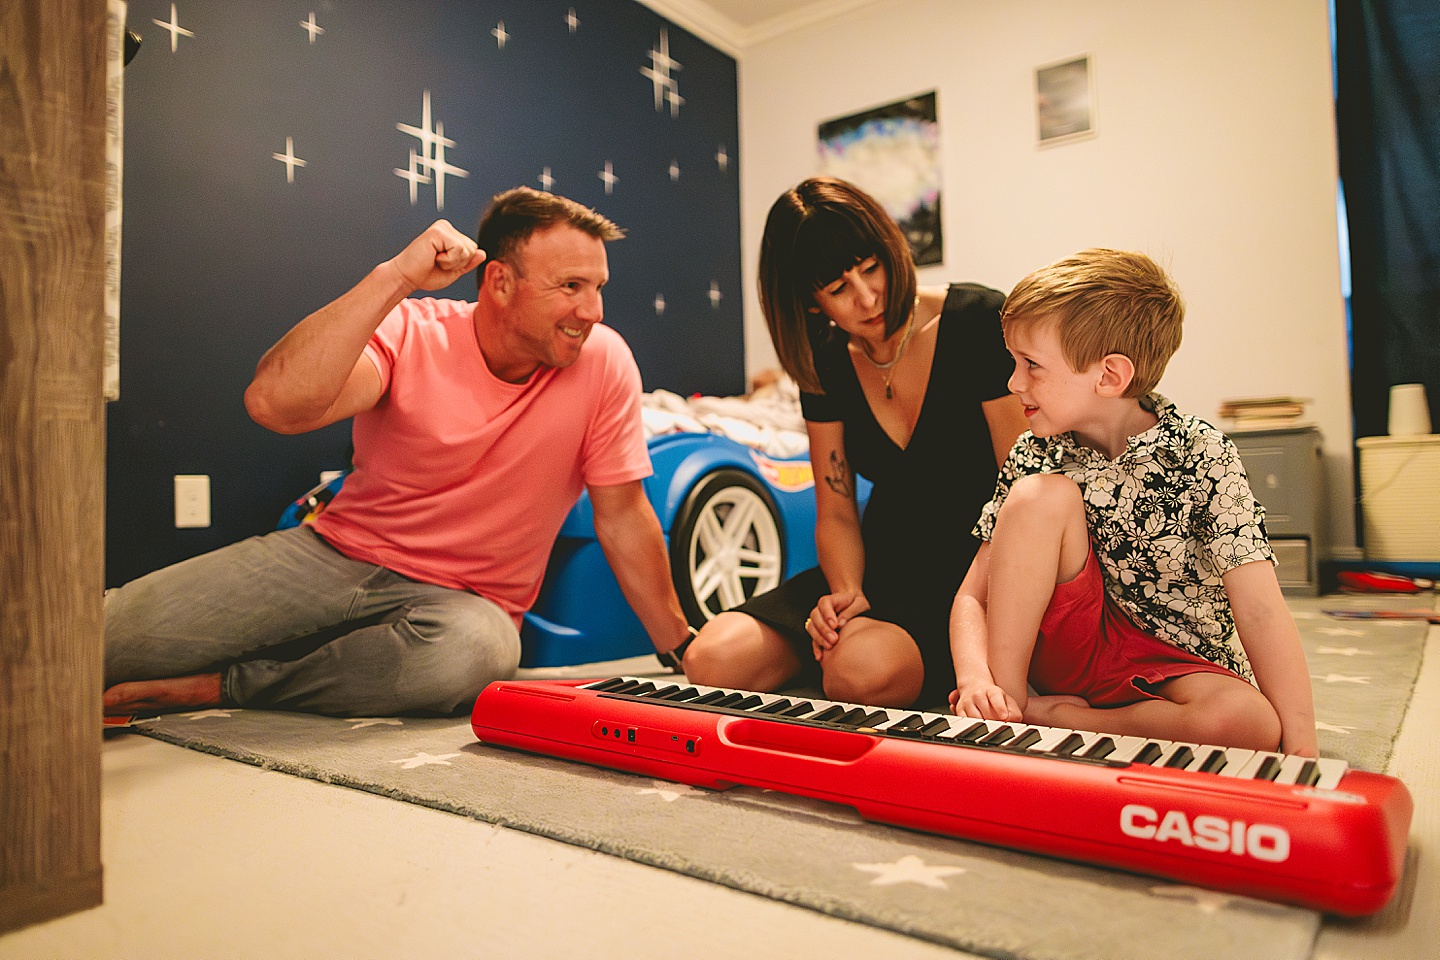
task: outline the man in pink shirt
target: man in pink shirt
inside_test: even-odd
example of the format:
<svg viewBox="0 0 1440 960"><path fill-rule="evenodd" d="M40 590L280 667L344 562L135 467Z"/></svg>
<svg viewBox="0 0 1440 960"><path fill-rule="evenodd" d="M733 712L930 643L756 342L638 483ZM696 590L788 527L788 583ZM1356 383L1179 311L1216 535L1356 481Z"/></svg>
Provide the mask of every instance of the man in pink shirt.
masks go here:
<svg viewBox="0 0 1440 960"><path fill-rule="evenodd" d="M256 537L149 574L106 594L106 711L109 715L233 704L344 715L451 714L466 711L486 683L512 675L520 659L519 624L536 597L559 526L583 490L590 492L597 536L623 591L660 653L669 654L687 638L687 627L671 582L662 531L641 485L651 471L640 419L640 377L629 348L603 321L601 290L609 278L605 244L624 235L607 219L563 197L519 187L495 196L473 242L442 219L336 300L302 320L262 358L244 400L253 420L281 434L302 433L353 417L354 470L325 512L309 525ZM409 298L416 291L442 289L479 266L478 302Z"/></svg>

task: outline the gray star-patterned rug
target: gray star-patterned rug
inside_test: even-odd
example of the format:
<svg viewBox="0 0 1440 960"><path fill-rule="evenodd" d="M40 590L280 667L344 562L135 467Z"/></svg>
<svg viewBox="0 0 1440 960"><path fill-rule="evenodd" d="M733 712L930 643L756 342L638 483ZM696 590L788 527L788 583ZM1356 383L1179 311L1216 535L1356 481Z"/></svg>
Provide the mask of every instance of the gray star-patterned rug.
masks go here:
<svg viewBox="0 0 1440 960"><path fill-rule="evenodd" d="M1131 956L1281 960L1310 957L1321 916L1309 911L867 822L847 807L745 787L715 792L485 745L475 740L467 720L341 719L263 711L210 710L139 721L134 729L158 739L272 769L451 812L582 846L985 956L1031 960L1122 960ZM1322 611L1433 608L1434 600L1387 596L1292 599L1313 676L1321 752L1361 769L1383 772L1418 674L1428 624L1404 619L1336 619Z"/></svg>

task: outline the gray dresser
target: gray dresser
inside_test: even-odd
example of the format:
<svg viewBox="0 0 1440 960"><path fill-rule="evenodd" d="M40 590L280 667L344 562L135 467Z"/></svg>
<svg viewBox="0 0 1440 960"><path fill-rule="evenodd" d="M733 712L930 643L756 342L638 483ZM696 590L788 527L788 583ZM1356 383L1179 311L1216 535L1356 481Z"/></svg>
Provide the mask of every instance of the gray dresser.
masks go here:
<svg viewBox="0 0 1440 960"><path fill-rule="evenodd" d="M1278 562L1277 573L1284 593L1298 595L1318 594L1318 564L1326 546L1325 502L1321 458L1321 434L1314 425L1252 430L1231 430L1228 434L1238 449L1254 494L1266 510L1265 525Z"/></svg>

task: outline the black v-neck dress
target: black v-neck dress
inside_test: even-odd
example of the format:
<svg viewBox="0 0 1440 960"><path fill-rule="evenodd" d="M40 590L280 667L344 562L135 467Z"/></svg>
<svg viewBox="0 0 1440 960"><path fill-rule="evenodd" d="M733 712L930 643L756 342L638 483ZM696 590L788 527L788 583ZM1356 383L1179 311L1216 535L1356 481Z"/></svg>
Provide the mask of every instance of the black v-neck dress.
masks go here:
<svg viewBox="0 0 1440 960"><path fill-rule="evenodd" d="M980 285L959 283L950 285L939 325L927 392L909 444L901 449L878 424L856 375L843 332L822 330L811 345L823 394L801 393L803 416L810 422L843 422L846 453L854 470L874 484L862 521L865 561L864 592L873 607L866 616L898 624L916 640L926 669L920 704L942 704L955 682L948 637L948 620L954 596L980 544L970 531L994 492L997 472L990 432L980 403L1006 396L1013 363L1004 345L999 318L1003 294ZM797 683L819 686L819 673L802 623L829 588L817 566L736 608L778 629L790 641L804 666Z"/></svg>

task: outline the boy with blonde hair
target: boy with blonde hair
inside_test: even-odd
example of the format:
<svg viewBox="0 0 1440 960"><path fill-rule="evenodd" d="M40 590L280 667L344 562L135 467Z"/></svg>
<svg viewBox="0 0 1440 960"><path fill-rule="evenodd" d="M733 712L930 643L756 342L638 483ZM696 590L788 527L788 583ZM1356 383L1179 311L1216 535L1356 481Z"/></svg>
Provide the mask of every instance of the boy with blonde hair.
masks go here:
<svg viewBox="0 0 1440 960"><path fill-rule="evenodd" d="M983 543L954 601L950 632L958 685L950 700L958 715L1316 756L1311 682L1297 631L1281 593L1263 524L1264 510L1253 496L1235 447L1216 427L1182 414L1153 390L1180 341L1184 304L1166 273L1145 254L1091 248L1034 272L1014 287L1002 311L1005 340L1017 366L1008 386L1024 403L1031 429L1015 443L974 532Z"/></svg>

